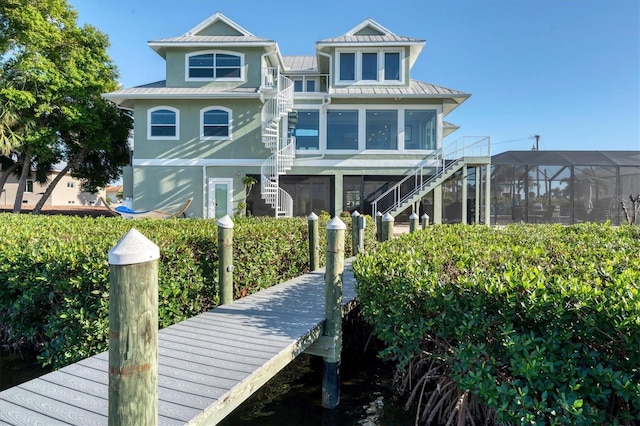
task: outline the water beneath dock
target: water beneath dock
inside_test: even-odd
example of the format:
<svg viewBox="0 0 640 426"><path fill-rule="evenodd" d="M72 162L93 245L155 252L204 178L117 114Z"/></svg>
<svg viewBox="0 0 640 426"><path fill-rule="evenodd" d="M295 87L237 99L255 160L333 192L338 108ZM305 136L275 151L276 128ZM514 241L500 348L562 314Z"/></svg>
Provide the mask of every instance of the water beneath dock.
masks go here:
<svg viewBox="0 0 640 426"><path fill-rule="evenodd" d="M321 357L302 354L285 368L223 421L221 426L266 425L356 425L393 425L414 424L413 414L402 409L403 401L396 398L391 392L392 366L377 358L376 353L379 348L372 345L366 346L369 331L360 319L345 324L345 344L341 369L341 398L339 407L333 410L323 409L321 405L323 361ZM42 368L37 362L35 353L27 352L22 354L2 352L0 359L0 390L12 387L50 371ZM367 416L376 422L366 423Z"/></svg>

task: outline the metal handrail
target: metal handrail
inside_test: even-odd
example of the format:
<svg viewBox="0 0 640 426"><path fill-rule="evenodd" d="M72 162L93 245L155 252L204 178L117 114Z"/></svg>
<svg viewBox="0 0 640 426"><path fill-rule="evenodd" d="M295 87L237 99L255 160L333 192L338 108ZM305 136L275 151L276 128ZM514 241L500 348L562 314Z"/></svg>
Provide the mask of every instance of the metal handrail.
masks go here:
<svg viewBox="0 0 640 426"><path fill-rule="evenodd" d="M285 136L278 136L281 120L293 107L293 81L279 74L278 68L266 68L263 72L263 86L277 90L266 100L261 112L262 118L262 138L265 145L271 150L272 154L261 166L261 192L264 199L276 209L276 217L283 216L290 217L293 213L293 198L279 187L279 176L291 168L295 154L295 139Z"/></svg>
<svg viewBox="0 0 640 426"><path fill-rule="evenodd" d="M475 156L482 157L490 155L490 137L482 137L466 136L461 139L456 140L444 147L434 151L419 163L414 170L385 192L371 202L372 212L375 218L379 210L383 215L392 210L423 189L430 183L442 175L458 160L464 157ZM432 174L425 174L425 169L434 170ZM471 143L466 142L471 138L476 139Z"/></svg>

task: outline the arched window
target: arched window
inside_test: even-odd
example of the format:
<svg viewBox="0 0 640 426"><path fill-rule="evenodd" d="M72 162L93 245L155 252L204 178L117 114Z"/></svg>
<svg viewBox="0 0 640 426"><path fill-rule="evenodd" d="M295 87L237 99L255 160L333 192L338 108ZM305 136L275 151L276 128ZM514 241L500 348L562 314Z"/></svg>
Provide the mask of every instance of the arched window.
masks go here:
<svg viewBox="0 0 640 426"><path fill-rule="evenodd" d="M225 139L230 139L232 134L231 130L232 114L230 109L223 107L216 106L202 109L200 114L201 120L201 128L200 135L202 139L212 139L216 140Z"/></svg>
<svg viewBox="0 0 640 426"><path fill-rule="evenodd" d="M244 63L244 55L239 53L231 52L220 52L216 51L212 52L196 52L186 56L186 80L212 80L235 81L244 81L244 75L243 69Z"/></svg>
<svg viewBox="0 0 640 426"><path fill-rule="evenodd" d="M148 139L179 139L179 112L176 108L165 106L158 106L148 110Z"/></svg>

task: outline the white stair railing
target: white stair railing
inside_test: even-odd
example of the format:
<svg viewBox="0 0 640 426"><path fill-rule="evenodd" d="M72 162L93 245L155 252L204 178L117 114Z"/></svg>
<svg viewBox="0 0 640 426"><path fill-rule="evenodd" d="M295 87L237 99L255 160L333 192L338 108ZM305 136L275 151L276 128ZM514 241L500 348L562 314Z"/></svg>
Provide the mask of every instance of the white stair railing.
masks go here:
<svg viewBox="0 0 640 426"><path fill-rule="evenodd" d="M264 89L275 89L275 92L265 102L262 109L262 141L273 154L261 165L261 194L263 199L274 208L276 217L291 217L293 213L293 198L279 186L279 177L291 169L295 155L295 138L288 138L285 129L281 129L282 118L286 116L293 109L293 81L279 74L277 68L267 68L263 74L264 78L263 85Z"/></svg>
<svg viewBox="0 0 640 426"><path fill-rule="evenodd" d="M379 213L385 214L399 207L404 202L422 190L426 189L428 185L444 175L457 161L465 157L490 157L490 138L468 136L452 142L445 147L437 150L430 154L416 166L416 168L397 183L371 202L373 218ZM472 142L467 141L472 138Z"/></svg>

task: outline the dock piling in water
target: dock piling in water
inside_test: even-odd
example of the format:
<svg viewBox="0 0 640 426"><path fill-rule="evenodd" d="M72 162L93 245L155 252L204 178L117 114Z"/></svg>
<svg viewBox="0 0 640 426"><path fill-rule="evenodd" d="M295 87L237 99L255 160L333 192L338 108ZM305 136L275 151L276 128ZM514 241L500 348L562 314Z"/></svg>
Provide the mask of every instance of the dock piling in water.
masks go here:
<svg viewBox="0 0 640 426"><path fill-rule="evenodd" d="M334 409L338 406L340 398L340 366L342 342L342 298L343 284L342 279L344 268L344 237L346 226L338 217L334 217L328 224L326 229L327 237L325 281L325 319L323 335L333 340L335 347L334 353L323 358L322 404L324 408Z"/></svg>

